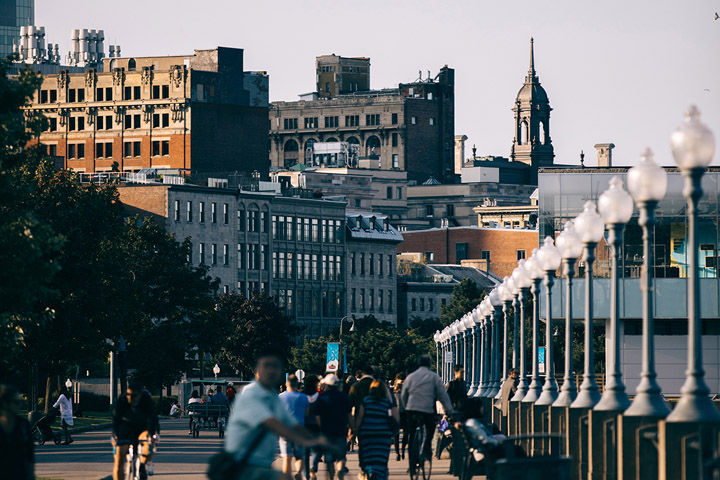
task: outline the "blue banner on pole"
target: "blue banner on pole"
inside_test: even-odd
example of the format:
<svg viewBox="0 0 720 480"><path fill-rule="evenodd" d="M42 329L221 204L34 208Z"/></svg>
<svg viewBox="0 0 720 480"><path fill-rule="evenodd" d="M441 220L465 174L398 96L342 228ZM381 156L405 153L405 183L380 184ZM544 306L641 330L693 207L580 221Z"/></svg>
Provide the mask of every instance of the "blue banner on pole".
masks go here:
<svg viewBox="0 0 720 480"><path fill-rule="evenodd" d="M327 344L326 367L326 372L338 373L339 364L339 343L333 342Z"/></svg>
<svg viewBox="0 0 720 480"><path fill-rule="evenodd" d="M545 347L538 347L538 373L544 374L545 372Z"/></svg>
<svg viewBox="0 0 720 480"><path fill-rule="evenodd" d="M345 345L343 342L343 373L346 374L347 374L348 370L347 369L347 358Z"/></svg>

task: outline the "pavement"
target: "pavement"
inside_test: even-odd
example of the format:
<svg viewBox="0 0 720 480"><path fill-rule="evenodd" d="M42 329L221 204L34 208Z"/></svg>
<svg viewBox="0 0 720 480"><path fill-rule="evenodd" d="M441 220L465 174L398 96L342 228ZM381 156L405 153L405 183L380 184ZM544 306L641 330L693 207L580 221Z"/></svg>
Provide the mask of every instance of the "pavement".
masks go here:
<svg viewBox="0 0 720 480"><path fill-rule="evenodd" d="M67 480L97 480L109 478L112 472L112 447L110 441L111 434L109 429L73 434L74 442L70 445L55 445L51 442L41 446L36 445L36 475L40 477ZM205 473L210 457L221 449L223 442L215 431L202 431L198 439L191 438L188 434L188 421L184 419L161 420L161 440L154 458L155 472L154 477L187 480L207 480ZM393 450L389 463L390 479L407 479L407 460L397 462ZM440 460L434 459L432 478L439 480L450 480L456 478L447 474L450 460L444 459ZM348 467L351 473L346 476L346 480L355 480L359 471L357 451L348 453ZM318 472L318 479L323 480L327 478L321 464L321 472Z"/></svg>

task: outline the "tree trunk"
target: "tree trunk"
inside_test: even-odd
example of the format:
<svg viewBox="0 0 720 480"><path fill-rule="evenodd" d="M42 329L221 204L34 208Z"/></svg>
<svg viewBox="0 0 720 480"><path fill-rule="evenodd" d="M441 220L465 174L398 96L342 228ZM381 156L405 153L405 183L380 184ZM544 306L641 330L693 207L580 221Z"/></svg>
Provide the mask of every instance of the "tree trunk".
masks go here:
<svg viewBox="0 0 720 480"><path fill-rule="evenodd" d="M44 413L47 414L49 410L50 395L51 379L50 375L48 374L46 378L45 398Z"/></svg>

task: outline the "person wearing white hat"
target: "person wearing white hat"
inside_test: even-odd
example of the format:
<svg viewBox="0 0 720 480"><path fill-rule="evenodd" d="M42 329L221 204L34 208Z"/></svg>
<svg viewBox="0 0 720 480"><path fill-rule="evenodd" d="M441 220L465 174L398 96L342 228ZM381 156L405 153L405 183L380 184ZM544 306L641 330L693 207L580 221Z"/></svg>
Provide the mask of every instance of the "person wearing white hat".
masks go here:
<svg viewBox="0 0 720 480"><path fill-rule="evenodd" d="M336 452L323 451L325 462L327 466L327 480L333 480L336 473L339 480L343 479L345 470L347 442L351 417L351 407L349 398L340 388L340 380L335 374L328 374L320 381L327 389L319 395L315 405L316 419L322 433ZM311 479L315 479L315 472L311 472Z"/></svg>

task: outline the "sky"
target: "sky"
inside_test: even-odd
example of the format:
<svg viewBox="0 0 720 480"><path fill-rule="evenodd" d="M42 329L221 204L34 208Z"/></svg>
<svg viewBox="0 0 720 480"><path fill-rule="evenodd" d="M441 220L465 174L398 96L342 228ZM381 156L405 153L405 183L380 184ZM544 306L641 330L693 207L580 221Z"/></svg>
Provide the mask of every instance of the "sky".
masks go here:
<svg viewBox="0 0 720 480"><path fill-rule="evenodd" d="M552 106L550 132L558 164L578 164L580 151L585 150L585 166L596 165L595 143L615 143L613 156L615 165L634 165L645 147L652 148L659 163L674 166L668 137L681 122L688 105L696 104L719 143L712 165L720 165L720 19L715 21L715 12L720 12L719 0L557 0L542 2L535 0L492 1L488 0L269 0L258 1L136 0L35 0L36 24L46 26L46 41L60 44L61 52L68 52L72 28L104 29L107 44L121 44L123 56L155 56L191 53L195 50L223 46L245 49L245 69L267 71L270 76L270 100L291 101L315 88L315 56L326 54L371 57L371 88L383 88L418 79L418 71L435 76L444 64L455 69L455 133L468 135L466 156L474 143L478 155L508 156L513 139L513 104L528 69L530 37L535 37L535 67Z"/></svg>

